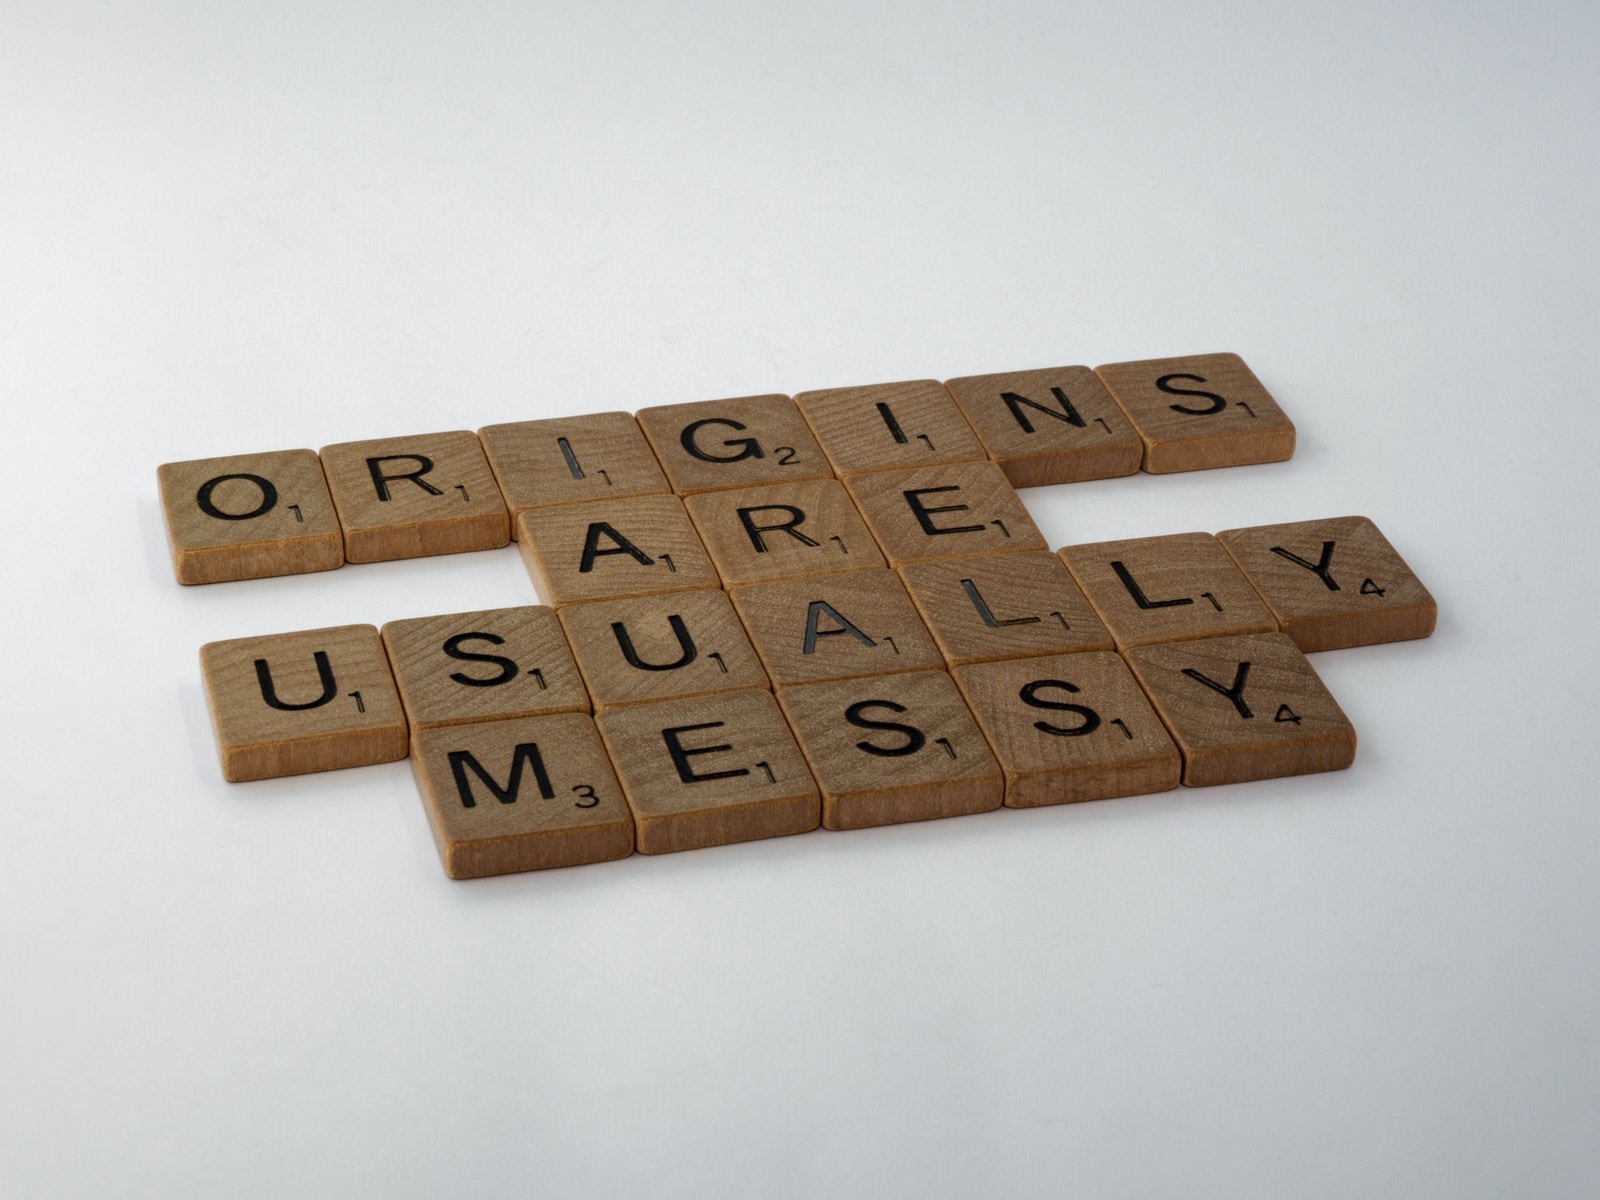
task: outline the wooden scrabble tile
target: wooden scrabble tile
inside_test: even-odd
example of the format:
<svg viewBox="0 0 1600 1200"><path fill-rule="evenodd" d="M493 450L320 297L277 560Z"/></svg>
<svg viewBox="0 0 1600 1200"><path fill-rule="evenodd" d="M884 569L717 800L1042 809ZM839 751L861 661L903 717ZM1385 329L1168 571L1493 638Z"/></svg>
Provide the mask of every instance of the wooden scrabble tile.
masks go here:
<svg viewBox="0 0 1600 1200"><path fill-rule="evenodd" d="M892 567L910 562L1047 548L1046 543L1000 467L987 460L852 476L844 482Z"/></svg>
<svg viewBox="0 0 1600 1200"><path fill-rule="evenodd" d="M1015 488L1129 475L1138 472L1145 452L1142 440L1093 370L1085 365L955 378L945 383L981 440L989 458L999 464Z"/></svg>
<svg viewBox="0 0 1600 1200"><path fill-rule="evenodd" d="M777 581L731 589L731 599L775 687L820 681L944 667L943 660L899 578L889 570L876 570Z"/></svg>
<svg viewBox="0 0 1600 1200"><path fill-rule="evenodd" d="M518 545L542 602L557 608L571 602L719 587L721 581L680 499L672 495L646 495L622 501L595 502L523 511L518 518Z"/></svg>
<svg viewBox="0 0 1600 1200"><path fill-rule="evenodd" d="M158 469L158 479L175 574L181 584L199 584L328 570L344 565L343 538L318 458L312 450L290 450L162 464Z"/></svg>
<svg viewBox="0 0 1600 1200"><path fill-rule="evenodd" d="M948 391L936 380L910 381L809 391L794 398L839 477L881 470L986 459L986 452Z"/></svg>
<svg viewBox="0 0 1600 1200"><path fill-rule="evenodd" d="M1152 643L1276 630L1277 625L1270 612L1215 538L1203 532L1068 546L1060 555L1121 649Z"/></svg>
<svg viewBox="0 0 1600 1200"><path fill-rule="evenodd" d="M954 677L1005 772L1007 806L1021 808L1164 791L1178 786L1182 764L1178 750L1127 666L1115 652L1089 652L980 663L954 669Z"/></svg>
<svg viewBox="0 0 1600 1200"><path fill-rule="evenodd" d="M942 671L926 671L804 685L781 690L779 700L821 791L823 827L843 830L993 811L1001 805L1005 787L1000 768L950 677Z"/></svg>
<svg viewBox="0 0 1600 1200"><path fill-rule="evenodd" d="M635 415L674 489L679 495L762 484L832 477L832 472L801 414L788 395L774 394L644 408Z"/></svg>
<svg viewBox="0 0 1600 1200"><path fill-rule="evenodd" d="M726 586L823 573L884 567L884 559L844 486L832 478L698 494L685 499L685 506Z"/></svg>
<svg viewBox="0 0 1600 1200"><path fill-rule="evenodd" d="M897 570L947 664L952 665L1063 652L1113 649L1113 639L1062 561L1057 556L1043 550L906 564Z"/></svg>
<svg viewBox="0 0 1600 1200"><path fill-rule="evenodd" d="M1286 634L1265 633L1143 646L1124 652L1126 660L1177 743L1184 759L1183 783L1192 787L1342 769L1352 764L1356 748L1356 732L1307 660Z"/></svg>
<svg viewBox="0 0 1600 1200"><path fill-rule="evenodd" d="M525 509L586 501L613 500L637 495L664 494L671 490L656 458L633 417L627 412L606 413L489 425L477 433L511 516L513 537L517 515Z"/></svg>
<svg viewBox="0 0 1600 1200"><path fill-rule="evenodd" d="M377 629L369 625L355 625L213 642L200 648L202 674L225 780L237 782L392 761L407 757L408 733L404 712Z"/></svg>
<svg viewBox="0 0 1600 1200"><path fill-rule="evenodd" d="M324 447L319 453L344 534L348 562L365 563L495 548L509 543L508 512L476 436L467 430L343 443Z"/></svg>
<svg viewBox="0 0 1600 1200"><path fill-rule="evenodd" d="M1372 521L1360 516L1347 517L1229 530L1216 536L1266 603L1282 628L1304 653L1424 637L1433 632L1438 612L1434 599Z"/></svg>
<svg viewBox="0 0 1600 1200"><path fill-rule="evenodd" d="M593 721L587 714L567 713L430 729L417 734L412 744L412 768L445 870L451 878L463 879L626 858L633 852L633 819Z"/></svg>
<svg viewBox="0 0 1600 1200"><path fill-rule="evenodd" d="M1095 370L1137 430L1145 445L1144 470L1152 474L1286 460L1294 454L1295 426L1238 355L1225 353L1109 364Z"/></svg>
<svg viewBox="0 0 1600 1200"><path fill-rule="evenodd" d="M806 832L818 826L821 800L812 777L771 692L751 691L681 699L606 710L596 719L634 816L638 852L656 854Z"/></svg>
<svg viewBox="0 0 1600 1200"><path fill-rule="evenodd" d="M768 678L725 591L703 590L568 605L560 610L560 619L573 648L597 711L647 702L769 686Z"/></svg>
<svg viewBox="0 0 1600 1200"><path fill-rule="evenodd" d="M382 627L381 633L412 733L425 729L568 712L588 713L591 704L555 610L540 606L528 606L392 621Z"/></svg>

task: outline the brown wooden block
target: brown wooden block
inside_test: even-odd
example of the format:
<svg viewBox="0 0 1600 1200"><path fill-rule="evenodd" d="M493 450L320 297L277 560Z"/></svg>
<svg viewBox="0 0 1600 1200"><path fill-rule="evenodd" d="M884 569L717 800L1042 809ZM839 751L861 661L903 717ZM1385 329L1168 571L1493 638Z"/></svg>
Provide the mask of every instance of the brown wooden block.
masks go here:
<svg viewBox="0 0 1600 1200"><path fill-rule="evenodd" d="M612 860L629 856L633 849L633 819L593 721L587 714L565 713L431 729L417 734L412 744L412 768L445 870L451 878L462 879Z"/></svg>
<svg viewBox="0 0 1600 1200"><path fill-rule="evenodd" d="M168 463L158 467L158 479L175 574L181 584L199 584L328 570L344 565L344 542L319 459L312 450L291 450Z"/></svg>
<svg viewBox="0 0 1600 1200"><path fill-rule="evenodd" d="M596 719L635 818L637 851L644 854L657 854L805 832L818 827L821 801L814 781L771 692L752 690L720 695L688 698L606 710Z"/></svg>
<svg viewBox="0 0 1600 1200"><path fill-rule="evenodd" d="M587 503L524 511L518 516L519 547L541 601L557 608L571 602L719 587L721 581L681 501L674 495L648 495L617 501Z"/></svg>
<svg viewBox="0 0 1600 1200"><path fill-rule="evenodd" d="M319 453L345 538L347 561L363 563L496 548L509 542L509 515L477 438L468 430L342 443L324 447Z"/></svg>
<svg viewBox="0 0 1600 1200"><path fill-rule="evenodd" d="M998 464L985 461L934 466L853 476L845 483L890 564L896 567L911 562L976 555L1047 549L1046 542Z"/></svg>
<svg viewBox="0 0 1600 1200"><path fill-rule="evenodd" d="M513 537L517 515L526 509L578 502L612 500L639 495L669 493L670 488L658 462L633 417L627 412L606 413L490 425L479 430L478 436L511 515Z"/></svg>
<svg viewBox="0 0 1600 1200"><path fill-rule="evenodd" d="M540 606L528 606L392 621L382 627L381 633L412 733L425 729L567 712L588 713L591 704L555 610Z"/></svg>
<svg viewBox="0 0 1600 1200"><path fill-rule="evenodd" d="M1014 487L1025 487L1129 475L1139 471L1145 449L1140 437L1093 370L1085 365L955 378L945 383L981 440L990 458L1001 466Z"/></svg>
<svg viewBox="0 0 1600 1200"><path fill-rule="evenodd" d="M1127 651L1124 656L1178 745L1184 760L1183 782L1191 787L1343 769L1352 763L1356 748L1356 732L1307 660L1286 634L1266 633L1144 646Z"/></svg>
<svg viewBox="0 0 1600 1200"><path fill-rule="evenodd" d="M1113 649L1113 639L1059 557L1043 550L912 563L897 570L948 665L1057 653Z"/></svg>
<svg viewBox="0 0 1600 1200"><path fill-rule="evenodd" d="M1005 772L1007 807L1029 807L1165 791L1178 786L1182 764L1179 752L1128 667L1115 652L1090 652L981 663L954 669L954 677Z"/></svg>
<svg viewBox="0 0 1600 1200"><path fill-rule="evenodd" d="M778 698L822 793L822 825L830 830L845 830L991 811L1001 806L1004 788L1001 770L949 675L937 670L811 684L783 689Z"/></svg>
<svg viewBox="0 0 1600 1200"><path fill-rule="evenodd" d="M407 757L408 733L404 712L377 629L369 625L353 625L208 643L200 651L202 674L225 780L238 782L392 761Z"/></svg>
<svg viewBox="0 0 1600 1200"><path fill-rule="evenodd" d="M1283 629L1304 653L1425 637L1433 632L1438 614L1435 600L1371 520L1356 516L1229 530L1216 535L1269 607Z"/></svg>
<svg viewBox="0 0 1600 1200"><path fill-rule="evenodd" d="M1292 456L1295 444L1295 427L1243 360L1236 354L1224 353L1110 364L1097 367L1096 372L1128 416L1145 444L1144 470L1153 474L1286 460Z"/></svg>
<svg viewBox="0 0 1600 1200"><path fill-rule="evenodd" d="M899 578L891 571L879 570L776 581L731 589L730 596L775 687L821 681L926 669L941 669L945 663Z"/></svg>
<svg viewBox="0 0 1600 1200"><path fill-rule="evenodd" d="M647 702L769 686L767 676L725 591L703 590L569 605L560 610L560 619L572 645L597 711Z"/></svg>
<svg viewBox="0 0 1600 1200"><path fill-rule="evenodd" d="M1058 552L1114 638L1118 649L1153 643L1276 630L1276 622L1262 601L1215 538L1203 532L1069 546Z"/></svg>
<svg viewBox="0 0 1600 1200"><path fill-rule="evenodd" d="M687 497L685 506L726 586L830 572L882 568L885 560L844 486L833 478L719 491Z"/></svg>
<svg viewBox="0 0 1600 1200"><path fill-rule="evenodd" d="M986 459L986 452L948 391L936 380L918 380L811 391L794 398L839 477L881 470Z"/></svg>
<svg viewBox="0 0 1600 1200"><path fill-rule="evenodd" d="M774 394L642 408L636 418L675 490L680 495L763 484L832 477L832 471L793 400L786 395Z"/></svg>

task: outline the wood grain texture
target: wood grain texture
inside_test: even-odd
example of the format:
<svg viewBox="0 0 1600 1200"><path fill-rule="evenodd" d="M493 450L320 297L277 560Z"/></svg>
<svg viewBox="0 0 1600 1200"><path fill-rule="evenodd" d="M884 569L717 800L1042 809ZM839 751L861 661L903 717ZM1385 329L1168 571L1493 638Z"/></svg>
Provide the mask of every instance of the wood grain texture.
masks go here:
<svg viewBox="0 0 1600 1200"><path fill-rule="evenodd" d="M1166 791L1179 785L1182 763L1180 754L1128 667L1115 652L1088 652L980 663L954 669L954 677L1005 773L1005 805L1022 808Z"/></svg>
<svg viewBox="0 0 1600 1200"><path fill-rule="evenodd" d="M404 712L377 629L369 625L352 625L207 643L200 650L202 676L225 780L238 782L393 761L407 757L408 733Z"/></svg>
<svg viewBox="0 0 1600 1200"><path fill-rule="evenodd" d="M898 568L899 574L947 664L952 666L983 661L1114 648L1112 637L1059 557L1042 550L915 563Z"/></svg>
<svg viewBox="0 0 1600 1200"><path fill-rule="evenodd" d="M555 610L541 606L516 607L393 621L382 626L381 634L413 735L424 729L567 712L589 713L590 701Z"/></svg>
<svg viewBox="0 0 1600 1200"><path fill-rule="evenodd" d="M885 560L844 486L834 479L815 480L718 491L687 497L684 504L726 586L824 573L885 567Z"/></svg>
<svg viewBox="0 0 1600 1200"><path fill-rule="evenodd" d="M334 444L321 449L320 456L345 539L346 559L353 564L498 548L509 542L509 515L476 435L466 430Z"/></svg>
<svg viewBox="0 0 1600 1200"><path fill-rule="evenodd" d="M1137 430L1145 446L1144 471L1164 473L1287 460L1295 447L1295 427L1243 360L1237 354L1223 353L1107 364L1095 370Z"/></svg>
<svg viewBox="0 0 1600 1200"><path fill-rule="evenodd" d="M1203 532L1067 546L1058 552L1113 637L1119 650L1144 644L1254 632L1276 631L1277 625L1271 613L1217 540Z"/></svg>
<svg viewBox="0 0 1600 1200"><path fill-rule="evenodd" d="M201 584L330 570L344 564L343 537L317 454L305 449L221 457L163 464L158 469L158 482L175 576L181 584Z"/></svg>
<svg viewBox="0 0 1600 1200"><path fill-rule="evenodd" d="M795 400L839 478L872 471L986 459L985 450L948 391L936 380L914 380L871 385L817 390L799 394Z"/></svg>
<svg viewBox="0 0 1600 1200"><path fill-rule="evenodd" d="M831 477L833 473L793 400L781 393L644 408L635 416L675 490L680 495L730 488Z"/></svg>
<svg viewBox="0 0 1600 1200"><path fill-rule="evenodd" d="M720 587L721 581L681 501L674 495L647 495L628 499L525 510L518 517L519 547L540 599L555 608L572 602Z"/></svg>
<svg viewBox="0 0 1600 1200"><path fill-rule="evenodd" d="M1015 488L1130 475L1139 471L1145 450L1141 438L1093 370L1086 366L1069 366L950 379L945 384L982 442L989 458L999 464Z"/></svg>
<svg viewBox="0 0 1600 1200"><path fill-rule="evenodd" d="M634 704L770 686L767 676L726 592L711 589L652 596L573 604L560 609L560 619L570 641L597 711Z"/></svg>
<svg viewBox="0 0 1600 1200"><path fill-rule="evenodd" d="M852 476L844 482L891 566L934 559L1046 549L1046 542L1000 467L986 460Z"/></svg>
<svg viewBox="0 0 1600 1200"><path fill-rule="evenodd" d="M949 675L939 670L804 685L781 690L778 699L822 793L822 826L836 831L992 811L1001 805L1004 789L1000 768Z"/></svg>
<svg viewBox="0 0 1600 1200"><path fill-rule="evenodd" d="M633 850L633 819L591 716L567 713L431 729L417 734L412 743L412 768L444 868L451 878L464 879L626 858Z"/></svg>
<svg viewBox="0 0 1600 1200"><path fill-rule="evenodd" d="M1434 631L1438 611L1433 597L1373 522L1361 515L1320 520L1228 530L1218 534L1218 539L1269 607L1280 626L1304 653L1425 637Z"/></svg>
<svg viewBox="0 0 1600 1200"><path fill-rule="evenodd" d="M627 412L608 412L587 415L489 425L477 433L511 516L514 537L516 516L527 509L579 502L613 500L639 495L669 493L670 485L634 418Z"/></svg>
<svg viewBox="0 0 1600 1200"><path fill-rule="evenodd" d="M775 687L912 670L943 669L944 661L899 578L889 570L876 570L780 581L731 589L731 599Z"/></svg>
<svg viewBox="0 0 1600 1200"><path fill-rule="evenodd" d="M1355 730L1307 660L1286 634L1268 633L1145 646L1126 651L1123 655L1178 745L1184 760L1183 782L1191 787L1344 769L1352 763L1356 748Z"/></svg>
<svg viewBox="0 0 1600 1200"><path fill-rule="evenodd" d="M637 851L644 854L665 853L806 832L819 826L821 800L811 775L771 692L753 690L610 709L596 719L635 818Z"/></svg>

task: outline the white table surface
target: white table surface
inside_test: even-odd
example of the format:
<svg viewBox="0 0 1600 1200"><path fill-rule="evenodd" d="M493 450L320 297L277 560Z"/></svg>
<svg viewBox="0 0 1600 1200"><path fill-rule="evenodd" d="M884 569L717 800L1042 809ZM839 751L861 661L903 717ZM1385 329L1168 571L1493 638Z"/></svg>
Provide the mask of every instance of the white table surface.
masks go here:
<svg viewBox="0 0 1600 1200"><path fill-rule="evenodd" d="M0 426L4 431L4 820L0 824L0 1189L7 1196L1582 1196L1600 1193L1600 890L1596 680L1600 71L1595 9L1580 5L974 5L13 5L0 45ZM1434 592L1442 615L1431 640L1320 654L1313 661L1361 734L1357 763L1344 773L775 841L461 884L443 877L406 763L237 786L219 778L195 654L208 639L534 602L515 548L186 590L172 580L154 484L158 462L732 395L1210 351L1241 352L1299 425L1290 463L1033 489L1024 496L1052 545L1357 513L1373 517Z"/></svg>

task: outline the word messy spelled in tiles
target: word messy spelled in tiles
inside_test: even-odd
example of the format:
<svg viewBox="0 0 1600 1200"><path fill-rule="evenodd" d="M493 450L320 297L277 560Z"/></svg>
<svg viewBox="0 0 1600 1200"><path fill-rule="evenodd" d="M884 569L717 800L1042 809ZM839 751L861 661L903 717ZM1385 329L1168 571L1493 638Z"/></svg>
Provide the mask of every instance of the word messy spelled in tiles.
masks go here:
<svg viewBox="0 0 1600 1200"><path fill-rule="evenodd" d="M518 545L540 604L230 640L202 647L201 666L225 779L243 781L392 761L409 756L446 873L461 879L828 830L848 829L1341 769L1353 761L1357 736L1304 653L1428 636L1437 617L1433 598L1370 519L1352 517L1071 545L1051 554L1016 487L1274 461L1293 454L1294 426L1239 357L1221 354L745 397L490 426L486 428L164 464L158 474L176 577L189 585L327 570L339 565Z"/></svg>

